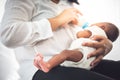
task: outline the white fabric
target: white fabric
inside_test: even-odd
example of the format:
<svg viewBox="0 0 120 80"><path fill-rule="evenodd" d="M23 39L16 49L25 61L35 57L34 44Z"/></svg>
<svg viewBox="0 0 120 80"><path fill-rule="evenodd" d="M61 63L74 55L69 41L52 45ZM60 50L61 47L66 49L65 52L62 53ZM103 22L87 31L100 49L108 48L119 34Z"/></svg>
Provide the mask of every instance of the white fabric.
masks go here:
<svg viewBox="0 0 120 80"><path fill-rule="evenodd" d="M94 57L87 59L87 55L95 50L95 49L91 47L83 46L82 45L83 42L96 42L94 41L89 38L80 38L75 40L74 40L71 45L69 49L72 50L72 49L76 49L82 52L83 56L83 57L79 62L75 62L67 61L63 63L62 62L62 66L73 67L77 67L87 69L89 70L93 67L89 65L92 63L91 62L96 58ZM86 28L88 30L92 32L92 33L91 37L95 35L100 35L106 37L107 37L107 36L104 31L105 30L103 30L97 26L94 26ZM78 31L79 30L83 30L85 29L80 29L80 27L76 27L76 28L73 29L74 28L69 28L68 30L72 29L74 31L75 33L75 35ZM71 35L70 33L69 35Z"/></svg>
<svg viewBox="0 0 120 80"><path fill-rule="evenodd" d="M1 41L0 43L0 80L18 80L19 78L19 76L17 72L19 68L19 66L17 62L16 61L15 54L14 56L14 51L11 49L6 48L5 46L1 44Z"/></svg>
<svg viewBox="0 0 120 80"><path fill-rule="evenodd" d="M20 65L19 73L20 77L20 80L31 80L34 74L37 70L37 69L33 64L33 60L36 53L35 52L33 48L34 44L37 48L37 51L44 55L44 60L46 61L53 56L63 50L69 47L69 46L72 41L72 39L68 34L64 28L61 28L53 32L52 33L50 22L46 19L55 16L66 8L70 7L72 5L65 1L68 1L66 0L60 0L59 4L56 4L54 3L50 0L7 0L5 14L1 23L2 23L2 25L0 29L1 36L0 37L2 43L8 47L13 48L15 48L15 53Z"/></svg>
<svg viewBox="0 0 120 80"><path fill-rule="evenodd" d="M82 52L83 56L82 60L78 61L80 62L75 62L67 61L63 63L62 62L62 66L72 67L76 67L80 68L89 69L87 70L91 69L90 63L96 58L94 57L87 59L87 55L91 52L93 52L95 49L91 47L82 46L82 43L85 42L93 42L93 40L91 40L88 38L80 38L75 40L74 40L71 45L69 49L72 50L72 49L76 49Z"/></svg>
<svg viewBox="0 0 120 80"><path fill-rule="evenodd" d="M86 29L91 31L92 33L91 37L92 36L97 35L103 36L107 38L107 36L104 30L97 26L93 26L86 28Z"/></svg>

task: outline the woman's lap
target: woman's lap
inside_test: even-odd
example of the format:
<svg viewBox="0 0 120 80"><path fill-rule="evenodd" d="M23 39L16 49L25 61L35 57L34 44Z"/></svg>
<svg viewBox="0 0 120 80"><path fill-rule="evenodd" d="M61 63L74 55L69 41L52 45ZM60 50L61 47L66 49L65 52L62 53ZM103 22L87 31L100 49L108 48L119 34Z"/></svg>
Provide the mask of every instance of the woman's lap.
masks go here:
<svg viewBox="0 0 120 80"><path fill-rule="evenodd" d="M120 80L120 61L107 60L103 60L93 69L92 70L92 71L102 74L108 76L117 80Z"/></svg>
<svg viewBox="0 0 120 80"><path fill-rule="evenodd" d="M109 78L100 74L90 71L83 69L78 68L66 67L59 66L57 67L56 67L49 72L47 73L45 73L39 70L37 71L33 78L33 80L113 80Z"/></svg>

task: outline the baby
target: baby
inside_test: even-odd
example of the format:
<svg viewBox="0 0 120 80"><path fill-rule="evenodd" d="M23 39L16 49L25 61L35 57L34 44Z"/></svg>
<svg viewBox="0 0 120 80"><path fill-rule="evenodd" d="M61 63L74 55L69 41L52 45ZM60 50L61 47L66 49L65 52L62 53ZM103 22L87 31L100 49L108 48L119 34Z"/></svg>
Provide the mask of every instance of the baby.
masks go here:
<svg viewBox="0 0 120 80"><path fill-rule="evenodd" d="M83 42L94 41L89 38L95 35L105 36L106 37L113 42L116 40L119 35L119 31L117 27L113 24L108 22L100 22L98 23L93 24L88 27L84 29L79 31L78 28L74 29L73 31L75 32L76 36L76 40L73 41L69 48L69 50L77 50L83 53L81 54L80 52L80 54L82 57L80 61L76 62L69 61L61 59L60 58L64 56L66 55L64 55L58 54L54 56L48 61L47 62L43 61L43 58L41 54L38 54L35 59L34 65L40 69L45 72L49 72L49 70L50 70L54 67L60 64L61 62L62 64L60 65L68 67L77 67L81 68L88 69L88 70L92 68L91 64L90 66L91 62L95 59L95 57L87 58L87 55L95 50L94 48L90 47L82 46L82 44ZM37 63L36 64L36 61L39 62ZM39 64L39 66L37 65L38 64Z"/></svg>

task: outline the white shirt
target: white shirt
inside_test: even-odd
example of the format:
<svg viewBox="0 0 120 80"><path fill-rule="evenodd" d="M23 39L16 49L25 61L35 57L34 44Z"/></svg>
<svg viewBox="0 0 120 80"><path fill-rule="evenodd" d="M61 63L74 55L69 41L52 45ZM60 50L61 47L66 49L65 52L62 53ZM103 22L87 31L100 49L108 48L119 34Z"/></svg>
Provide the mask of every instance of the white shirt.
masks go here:
<svg viewBox="0 0 120 80"><path fill-rule="evenodd" d="M59 0L61 1L57 4L54 3L50 0L8 0L6 4L6 8L4 16L2 21L2 25L0 29L1 35L1 39L2 43L11 48L15 48L16 53L15 53L17 58L20 65L20 69L19 72L21 79L22 80L31 80L34 74L37 70L37 68L33 65L33 61L35 54L36 54L34 49L33 46L36 46L37 51L44 55L44 60L46 60L46 61L54 55L57 54L63 50L68 48L73 39L72 39L64 28L60 28L57 30L53 32L52 32L50 23L49 22L47 18L50 18L55 16L66 8L68 8L72 6L72 4L68 3L67 0Z"/></svg>
<svg viewBox="0 0 120 80"><path fill-rule="evenodd" d="M6 48L5 46L1 44L1 41L0 44L0 80L18 80L19 79L19 75L18 75L17 71L19 68L19 66L16 60L14 53L15 52L11 49Z"/></svg>

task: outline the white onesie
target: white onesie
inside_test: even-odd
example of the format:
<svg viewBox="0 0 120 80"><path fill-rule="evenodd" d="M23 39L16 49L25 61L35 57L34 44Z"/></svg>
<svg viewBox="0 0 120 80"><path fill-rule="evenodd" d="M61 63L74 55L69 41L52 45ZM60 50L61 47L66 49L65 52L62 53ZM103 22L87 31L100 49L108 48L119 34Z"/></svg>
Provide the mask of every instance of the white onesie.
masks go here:
<svg viewBox="0 0 120 80"><path fill-rule="evenodd" d="M63 65L61 66L73 67L77 67L86 69L90 70L92 67L91 68L90 64L95 58L96 57L92 57L88 59L87 60L87 55L95 50L94 48L90 47L82 46L82 43L85 42L96 42L94 41L89 38L80 38L75 40L74 40L70 46L69 50L70 49L71 50L76 49L82 52L83 56L83 58L78 62L66 61L60 65ZM97 26L94 26L90 27L86 28L86 29L91 31L92 32L92 36L95 35L99 35L107 37L104 31L105 30L103 30Z"/></svg>

